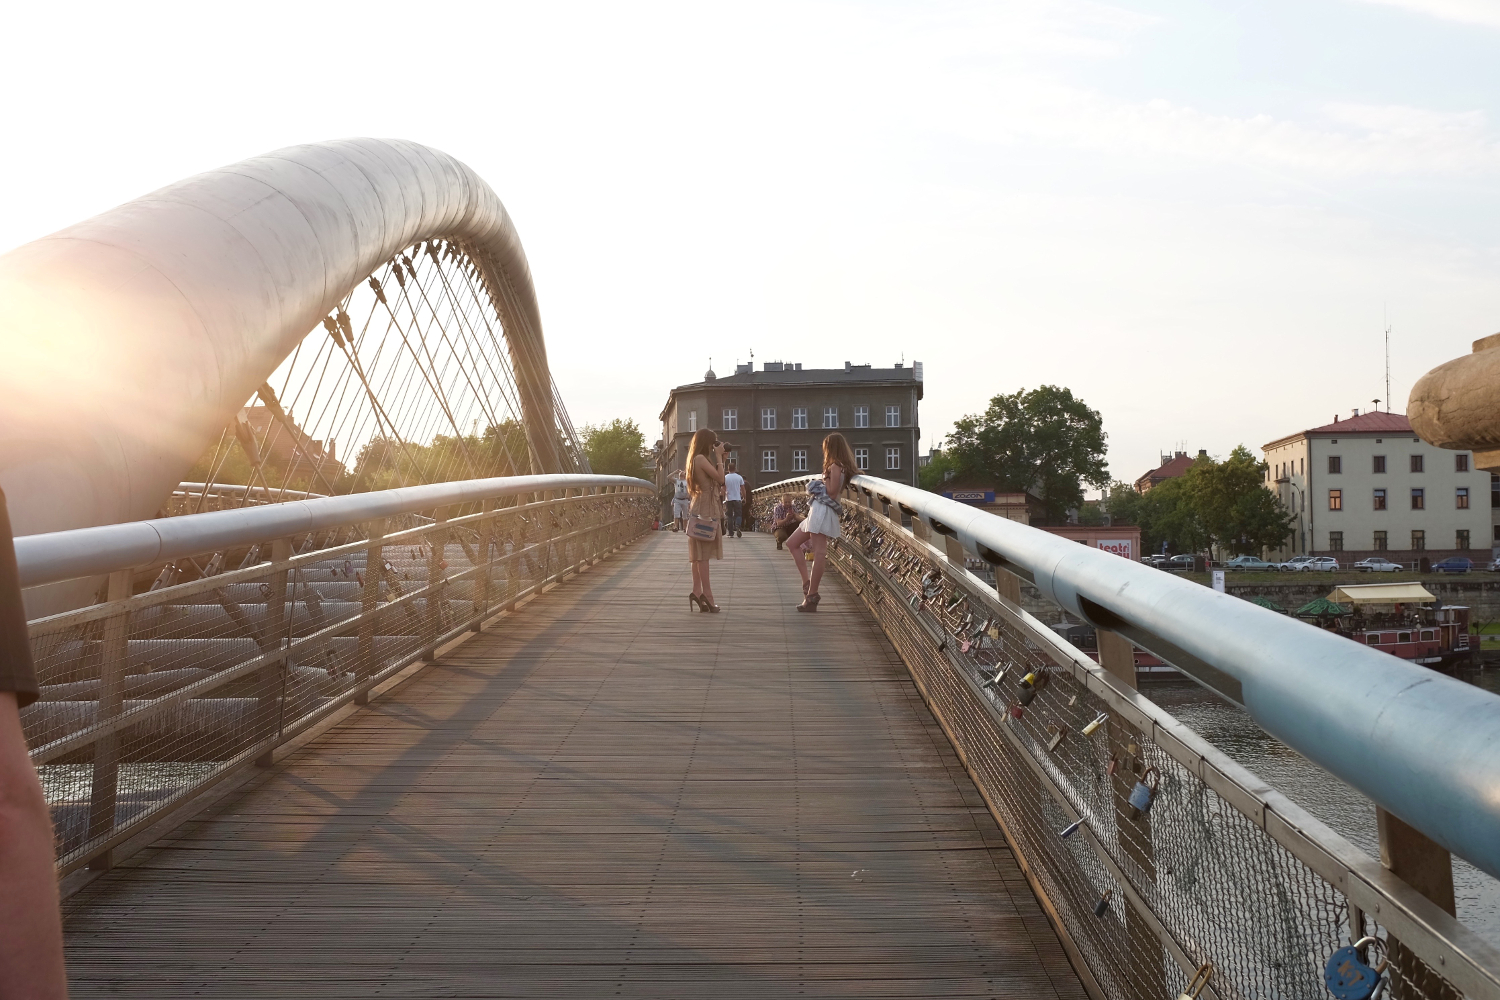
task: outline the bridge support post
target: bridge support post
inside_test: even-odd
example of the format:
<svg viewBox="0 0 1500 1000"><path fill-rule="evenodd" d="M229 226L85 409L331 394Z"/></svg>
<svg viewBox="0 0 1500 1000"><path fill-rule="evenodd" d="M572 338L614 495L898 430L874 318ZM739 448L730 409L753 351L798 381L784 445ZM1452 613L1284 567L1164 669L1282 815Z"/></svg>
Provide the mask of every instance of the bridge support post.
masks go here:
<svg viewBox="0 0 1500 1000"><path fill-rule="evenodd" d="M374 673L376 621L380 592L384 577L383 538L386 531L386 520L382 518L370 522L367 526L368 541L361 606L360 624L357 635L357 651L355 673L357 689L353 700L356 705L368 705L368 680Z"/></svg>
<svg viewBox="0 0 1500 1000"><path fill-rule="evenodd" d="M433 513L434 524L428 534L429 556L426 604L425 643L420 657L429 660L435 655L438 637L442 635L442 609L446 603L444 591L446 576L443 568L450 529L446 528L447 508L436 508Z"/></svg>
<svg viewBox="0 0 1500 1000"><path fill-rule="evenodd" d="M492 586L494 529L495 519L494 514L495 500L484 500L481 507L482 516L479 533L481 550L478 567L480 571L475 587L474 618L472 629L476 633L480 631L483 622L491 607L491 592Z"/></svg>
<svg viewBox="0 0 1500 1000"><path fill-rule="evenodd" d="M290 538L274 540L271 547L272 571L262 628L261 650L284 650L288 643L292 614L286 603L289 569L287 563L292 554L292 542ZM280 702L284 695L283 679L290 668L290 662L284 657L259 671L258 684L259 694L253 738L266 741L268 747L254 760L257 767L270 767L273 762L273 751L278 735Z"/></svg>
<svg viewBox="0 0 1500 1000"><path fill-rule="evenodd" d="M1376 815L1382 865L1449 914L1456 916L1456 904L1450 852L1393 814L1377 806ZM1391 995L1394 1000L1460 1000L1460 994L1393 936L1389 936L1387 942L1391 966ZM1356 938L1363 935L1363 928L1350 928Z"/></svg>
<svg viewBox="0 0 1500 1000"><path fill-rule="evenodd" d="M116 731L100 736L94 746L90 800L89 837L91 841L108 836L114 830L118 795L120 733ZM96 721L101 723L120 714L123 707L129 620L129 612L124 612L106 620L103 633ZM106 599L110 602L125 601L132 596L133 572L126 570L109 574ZM112 867L112 851L106 849L89 862L90 869L107 870Z"/></svg>

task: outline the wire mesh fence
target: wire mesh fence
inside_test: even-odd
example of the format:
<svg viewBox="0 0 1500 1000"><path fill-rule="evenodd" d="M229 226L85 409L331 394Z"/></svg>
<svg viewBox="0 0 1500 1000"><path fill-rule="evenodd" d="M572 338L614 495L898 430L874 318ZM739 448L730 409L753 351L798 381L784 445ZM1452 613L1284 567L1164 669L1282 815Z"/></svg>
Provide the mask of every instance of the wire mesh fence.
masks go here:
<svg viewBox="0 0 1500 1000"><path fill-rule="evenodd" d="M1401 940L1376 914L1399 914L1402 903L1369 888L1370 859L1358 872L1342 859L1362 858L1357 849L1273 791L964 568L963 554L902 526L899 510L845 501L842 538L831 546L829 558L888 634L971 773L1036 889L1101 997L1129 1000L1176 996L1203 964L1213 971L1205 996L1267 1000L1327 998L1324 969L1333 952L1366 935L1378 940L1364 950L1372 965L1387 954L1386 995L1404 1000L1500 996L1500 968L1474 966L1450 940L1403 920ZM752 513L764 525L780 484L755 494Z"/></svg>
<svg viewBox="0 0 1500 1000"><path fill-rule="evenodd" d="M648 528L658 508L654 493L642 488L601 491L584 488L402 515L191 557L141 573L124 570L111 575L103 603L30 623L41 696L21 717L53 816L61 873L108 856L109 849L244 763L269 755L269 751L451 639L631 540Z"/></svg>

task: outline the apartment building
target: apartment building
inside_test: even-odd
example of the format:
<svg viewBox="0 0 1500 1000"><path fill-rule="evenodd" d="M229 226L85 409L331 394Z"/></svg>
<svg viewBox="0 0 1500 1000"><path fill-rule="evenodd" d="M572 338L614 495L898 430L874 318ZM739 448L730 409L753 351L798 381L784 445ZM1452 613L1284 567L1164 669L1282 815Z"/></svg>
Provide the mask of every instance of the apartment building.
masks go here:
<svg viewBox="0 0 1500 1000"><path fill-rule="evenodd" d="M1282 558L1303 554L1333 556L1346 563L1374 555L1406 564L1463 554L1477 561L1487 561L1496 530L1492 522L1489 473L1475 469L1470 452L1443 450L1417 438L1404 413L1355 411L1354 416L1284 437L1265 445L1266 485L1296 518L1289 542L1272 556Z"/></svg>
<svg viewBox="0 0 1500 1000"><path fill-rule="evenodd" d="M881 369L846 362L842 369L805 369L799 364L769 362L758 371L748 364L738 366L734 375L719 378L710 369L702 382L674 387L660 416L663 425L660 476L684 467L689 440L697 429L707 426L736 447L730 456L753 489L820 469L822 439L836 429L848 439L861 472L916 486L920 432L918 406L923 394L921 362Z"/></svg>

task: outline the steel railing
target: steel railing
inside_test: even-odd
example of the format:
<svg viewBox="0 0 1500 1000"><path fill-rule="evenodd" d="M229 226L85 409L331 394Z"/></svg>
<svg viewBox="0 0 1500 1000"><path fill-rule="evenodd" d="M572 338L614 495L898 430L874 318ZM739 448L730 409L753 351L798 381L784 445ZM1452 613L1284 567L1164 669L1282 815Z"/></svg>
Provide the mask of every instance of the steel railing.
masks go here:
<svg viewBox="0 0 1500 1000"><path fill-rule="evenodd" d="M1411 683L1465 695L1461 705L1437 698L1467 719L1476 700L1494 714L1495 697L1474 688L1389 657L1193 583L900 484L858 476L844 501L843 534L829 558L890 637L980 789L1095 997L1129 999L1174 996L1203 962L1215 970L1206 997L1324 998L1323 965L1336 949L1365 934L1377 937L1390 952L1390 997L1500 997L1500 952L1334 832L1093 661L964 566L973 556L1035 584L1046 598L1101 629L1118 632L1241 704L1267 729L1376 799L1391 782L1333 768L1344 756L1318 756L1328 734L1298 739L1296 721L1322 719L1324 705L1294 706L1279 679L1290 673L1372 671L1369 681L1397 729L1383 737L1401 746L1412 713L1388 687L1398 671ZM1462 742L1439 755L1451 773L1442 787L1482 781L1487 755ZM1419 827L1490 860L1495 843L1474 843L1470 832L1438 831L1429 817ZM772 497L807 483L801 478L754 491L751 515L764 520ZM1141 780L1160 780L1148 813L1133 813L1128 798ZM1304 681L1302 698L1326 697L1327 679ZM1435 727L1415 743L1420 748L1445 730Z"/></svg>
<svg viewBox="0 0 1500 1000"><path fill-rule="evenodd" d="M107 864L111 849L253 760L268 761L271 751L468 630L628 542L648 528L658 509L655 487L642 480L611 476L555 475L469 481L283 503L17 538L16 551L24 588L96 575L108 579L102 602L29 623L42 696L22 713L29 746L54 816L61 874L90 862Z"/></svg>

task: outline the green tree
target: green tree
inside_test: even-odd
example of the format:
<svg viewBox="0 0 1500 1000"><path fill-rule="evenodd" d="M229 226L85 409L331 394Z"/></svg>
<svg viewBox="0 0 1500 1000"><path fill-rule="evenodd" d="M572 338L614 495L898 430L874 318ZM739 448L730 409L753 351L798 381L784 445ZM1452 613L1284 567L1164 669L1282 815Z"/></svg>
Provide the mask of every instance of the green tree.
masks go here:
<svg viewBox="0 0 1500 1000"><path fill-rule="evenodd" d="M948 473L956 473L954 460L948 451L943 450L935 454L927 464L919 469L919 484L922 489L933 492L940 492L943 488L943 484L952 477Z"/></svg>
<svg viewBox="0 0 1500 1000"><path fill-rule="evenodd" d="M1144 493L1137 493L1125 483L1113 484L1108 507L1114 522L1141 526L1143 551L1159 552L1164 542L1171 551L1182 553L1200 552L1214 545L1231 554L1258 554L1263 548L1279 546L1291 530L1292 517L1263 485L1264 466L1241 444L1223 463L1207 457L1198 459L1183 476L1167 480Z"/></svg>
<svg viewBox="0 0 1500 1000"><path fill-rule="evenodd" d="M633 420L621 420L617 418L607 424L583 426L580 435L592 472L609 475L641 476L648 459L643 434Z"/></svg>
<svg viewBox="0 0 1500 1000"><path fill-rule="evenodd" d="M968 483L994 483L997 489L1019 492L1028 490L1040 496L1047 520L1061 522L1069 509L1082 505L1084 484L1102 488L1108 481L1104 456L1106 436L1100 415L1062 386L1042 386L1036 389L994 396L984 414L967 415L956 422L946 453L952 456L958 478Z"/></svg>

